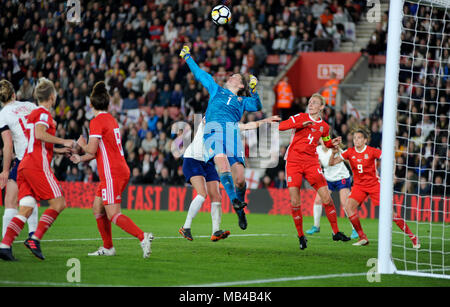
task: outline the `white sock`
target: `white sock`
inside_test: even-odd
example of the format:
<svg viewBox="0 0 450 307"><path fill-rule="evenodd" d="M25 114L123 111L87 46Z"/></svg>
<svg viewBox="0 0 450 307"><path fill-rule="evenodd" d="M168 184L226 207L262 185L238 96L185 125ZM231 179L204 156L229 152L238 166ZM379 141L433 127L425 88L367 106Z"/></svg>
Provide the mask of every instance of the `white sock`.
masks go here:
<svg viewBox="0 0 450 307"><path fill-rule="evenodd" d="M8 208L4 210L3 220L2 231L2 238L5 236L7 228L11 220L17 215L18 211L17 209L12 208Z"/></svg>
<svg viewBox="0 0 450 307"><path fill-rule="evenodd" d="M27 219L26 217L18 214L14 216L10 219L11 221L14 217L19 219L24 223L26 223ZM0 243L0 248L9 248L12 247L5 244L1 243ZM17 211L16 209L12 209L12 210L16 210ZM8 224L7 227L9 224L8 222Z"/></svg>
<svg viewBox="0 0 450 307"><path fill-rule="evenodd" d="M32 214L31 215L28 219L27 221L28 223L28 231L29 233L34 232L36 231L38 224L39 219L38 218L38 206L36 205L33 210Z"/></svg>
<svg viewBox="0 0 450 307"><path fill-rule="evenodd" d="M199 211L203 204L205 200L205 198L200 195L197 195L192 201L189 208L185 223L183 227L183 228L188 229L192 228L191 227L192 220L193 220Z"/></svg>
<svg viewBox="0 0 450 307"><path fill-rule="evenodd" d="M221 203L219 202L214 202L212 203L211 204L211 209L212 227L212 231L213 235L216 231L220 230L221 218L222 214L222 210Z"/></svg>
<svg viewBox="0 0 450 307"><path fill-rule="evenodd" d="M314 205L313 209L314 213L314 226L318 227L319 229L320 225L320 221L322 214L322 204L319 205L315 204Z"/></svg>

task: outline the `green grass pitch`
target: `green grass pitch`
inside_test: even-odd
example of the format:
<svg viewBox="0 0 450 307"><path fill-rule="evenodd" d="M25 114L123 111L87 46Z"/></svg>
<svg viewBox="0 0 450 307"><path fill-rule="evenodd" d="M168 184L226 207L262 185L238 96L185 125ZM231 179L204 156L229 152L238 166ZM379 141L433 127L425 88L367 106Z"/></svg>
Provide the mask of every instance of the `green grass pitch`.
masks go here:
<svg viewBox="0 0 450 307"><path fill-rule="evenodd" d="M162 287L184 286L239 287L356 286L450 286L450 280L399 275L382 275L379 282L368 282L367 273L374 267L367 265L369 259L377 257L378 220L361 220L362 224L371 242L367 247L353 247L350 242L334 242L331 238L331 228L326 218L322 217L320 233L308 236L308 248L300 251L292 217L255 214L248 214L249 227L245 232L238 227L236 214L223 214L222 228L232 231L229 238L216 242L210 242L211 220L209 213L199 213L194 220L192 230L194 241L187 241L178 234L178 230L184 223L186 212L122 211L144 230L153 232L155 236L152 247L153 253L149 259L143 259L139 241L112 224L114 243L117 253L116 257L88 257L87 253L95 250L102 244L92 212L88 209L66 209L45 236L41 244L46 261L39 261L22 245L26 235L26 227L12 247L18 262L0 262L0 286L91 286L139 286ZM69 260L74 258L79 260L80 282L69 282L68 276L72 267ZM350 236L351 227L347 219L339 219L340 229ZM312 217L304 217L304 230L312 226ZM437 255L432 259L423 260L442 263L442 255ZM441 235L438 227L434 227L433 237ZM402 241L404 236L395 235L393 240ZM422 240L426 249L430 242ZM415 261L414 256L407 256L408 260ZM413 252L415 256L421 258L421 253ZM409 238L406 244L410 247ZM0 208L1 216L4 208ZM446 264L450 263L447 257Z"/></svg>

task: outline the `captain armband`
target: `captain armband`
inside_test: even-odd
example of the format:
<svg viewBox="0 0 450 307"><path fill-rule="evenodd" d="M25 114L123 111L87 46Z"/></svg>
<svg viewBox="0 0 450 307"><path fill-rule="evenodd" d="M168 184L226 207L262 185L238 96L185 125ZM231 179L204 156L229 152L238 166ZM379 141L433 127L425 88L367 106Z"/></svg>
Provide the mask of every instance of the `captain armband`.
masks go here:
<svg viewBox="0 0 450 307"><path fill-rule="evenodd" d="M331 140L331 137L329 136L325 137L322 137L322 140L325 142L327 142Z"/></svg>

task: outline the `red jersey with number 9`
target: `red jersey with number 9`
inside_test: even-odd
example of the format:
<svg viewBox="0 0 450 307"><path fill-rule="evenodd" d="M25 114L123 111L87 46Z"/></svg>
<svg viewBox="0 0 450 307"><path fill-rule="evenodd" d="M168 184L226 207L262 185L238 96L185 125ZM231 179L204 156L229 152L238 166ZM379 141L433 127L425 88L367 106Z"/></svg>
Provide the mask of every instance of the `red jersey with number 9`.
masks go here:
<svg viewBox="0 0 450 307"><path fill-rule="evenodd" d="M121 141L120 129L116 121L112 115L105 112L100 112L90 123L90 138L99 138L99 146L96 153L97 167L99 175L101 181L110 181L117 178L126 178L130 176L130 171L125 159Z"/></svg>
<svg viewBox="0 0 450 307"><path fill-rule="evenodd" d="M341 154L342 158L349 161L353 174L354 185L364 186L368 187L379 183L379 179L376 167L376 160L381 158L381 150L379 149L368 146L364 146L366 147L359 153L355 148L349 148Z"/></svg>
<svg viewBox="0 0 450 307"><path fill-rule="evenodd" d="M285 160L292 162L300 160L311 160L318 161L318 155L316 151L320 138L323 138L325 142L330 139L329 134L329 125L321 119L317 121L311 118L309 114L305 113L301 113L290 117L288 121L289 126L292 130L292 135L290 144L285 156ZM314 123L306 127L303 127L303 122L312 121Z"/></svg>

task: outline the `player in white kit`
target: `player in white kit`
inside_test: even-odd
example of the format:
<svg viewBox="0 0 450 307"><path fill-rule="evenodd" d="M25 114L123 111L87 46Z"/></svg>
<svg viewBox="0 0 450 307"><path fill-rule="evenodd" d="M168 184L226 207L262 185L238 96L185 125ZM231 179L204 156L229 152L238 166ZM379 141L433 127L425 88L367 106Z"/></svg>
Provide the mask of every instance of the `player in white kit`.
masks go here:
<svg viewBox="0 0 450 307"><path fill-rule="evenodd" d="M179 233L188 240L192 241L191 227L192 221L201 208L208 194L211 200L212 234L211 241L216 241L227 238L231 232L220 230L221 216L222 216L221 197L219 186L220 179L212 159L207 164L204 157L205 153L203 137L204 131L204 120L202 120L198 128L193 141L186 150L183 156L183 172L187 183L191 183L198 194L191 202L185 222L184 226L179 229ZM250 122L246 124L239 124L240 130L249 130L258 128L261 124L280 121L280 116L273 116L269 118L255 122Z"/></svg>
<svg viewBox="0 0 450 307"><path fill-rule="evenodd" d="M220 225L222 212L221 203L221 196L219 188L220 179L216 170L214 162L211 160L207 163L204 162L204 145L203 141L204 127L204 121L202 120L198 128L193 141L186 150L183 156L183 173L186 179L186 182L191 184L197 192L197 196L191 202L185 222L184 226L179 229L179 233L188 240L192 241L191 227L192 221L201 208L208 194L211 200L212 235L210 240L215 241L227 238L231 232L220 230Z"/></svg>
<svg viewBox="0 0 450 307"><path fill-rule="evenodd" d="M0 174L0 189L4 189L6 185L5 206L2 225L2 237L4 237L7 228L12 218L16 216L18 212L18 200L17 171L21 160L23 159L28 143L25 133L27 123L26 118L37 106L33 103L16 101L16 97L13 86L7 79L0 81L0 101L3 107L0 113L0 131L3 142L3 168ZM30 236L34 233L38 224L38 209L35 205L32 215L28 218L28 228ZM12 159L15 152L15 160Z"/></svg>
<svg viewBox="0 0 450 307"><path fill-rule="evenodd" d="M332 154L332 150L323 145L321 140L320 144L317 148L317 153L324 172L324 176L328 184L328 187L331 192L338 191L341 205L345 204L351 189L352 183L352 178L347 168L343 162L333 166L329 166L330 158ZM318 193L315 198L313 210L314 214L314 226L305 232L310 235L320 231L320 221L322 214L322 201ZM353 228L351 239L358 238L358 235Z"/></svg>

